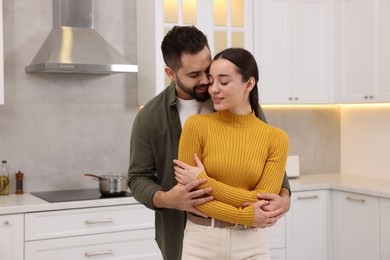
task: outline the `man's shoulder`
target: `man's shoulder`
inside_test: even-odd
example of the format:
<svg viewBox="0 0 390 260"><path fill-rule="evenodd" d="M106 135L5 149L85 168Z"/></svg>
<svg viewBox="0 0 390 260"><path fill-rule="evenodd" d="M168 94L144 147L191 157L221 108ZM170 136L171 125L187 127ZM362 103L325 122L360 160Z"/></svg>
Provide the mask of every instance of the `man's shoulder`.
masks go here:
<svg viewBox="0 0 390 260"><path fill-rule="evenodd" d="M168 109L171 104L170 103L170 90L167 88L147 102L141 109L138 114L148 114L148 116L158 115L160 113L164 112Z"/></svg>

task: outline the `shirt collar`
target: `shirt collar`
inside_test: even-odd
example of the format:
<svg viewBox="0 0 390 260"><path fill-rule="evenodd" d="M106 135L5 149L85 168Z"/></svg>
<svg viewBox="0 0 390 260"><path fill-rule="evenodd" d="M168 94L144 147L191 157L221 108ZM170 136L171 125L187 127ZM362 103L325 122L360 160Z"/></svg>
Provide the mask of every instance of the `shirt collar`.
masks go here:
<svg viewBox="0 0 390 260"><path fill-rule="evenodd" d="M168 87L169 94L168 97L170 106L176 106L177 100L176 92L175 87L175 83L173 80Z"/></svg>

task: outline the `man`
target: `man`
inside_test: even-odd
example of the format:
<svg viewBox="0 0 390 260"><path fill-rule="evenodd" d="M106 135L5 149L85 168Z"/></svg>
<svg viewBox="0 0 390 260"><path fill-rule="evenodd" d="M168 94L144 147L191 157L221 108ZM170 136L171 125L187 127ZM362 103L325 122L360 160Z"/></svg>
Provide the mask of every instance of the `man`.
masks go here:
<svg viewBox="0 0 390 260"><path fill-rule="evenodd" d="M207 217L196 209L195 205L205 203L213 199L211 196L206 196L212 189L192 190L206 180L196 180L184 186L178 185L175 179L173 159L177 159L178 147L182 126L189 115L197 113L209 113L214 110L208 92L209 81L207 72L212 60L206 36L193 26L176 26L164 37L161 48L166 66L165 71L172 81L169 87L146 104L139 112L134 122L132 131L130 149L129 187L136 200L155 211L156 240L165 259L170 260L181 260L183 233L186 221L186 212L190 212ZM290 207L290 196L288 180L285 176L280 195L270 194L259 194L259 201L255 203L255 226L260 227L272 226Z"/></svg>

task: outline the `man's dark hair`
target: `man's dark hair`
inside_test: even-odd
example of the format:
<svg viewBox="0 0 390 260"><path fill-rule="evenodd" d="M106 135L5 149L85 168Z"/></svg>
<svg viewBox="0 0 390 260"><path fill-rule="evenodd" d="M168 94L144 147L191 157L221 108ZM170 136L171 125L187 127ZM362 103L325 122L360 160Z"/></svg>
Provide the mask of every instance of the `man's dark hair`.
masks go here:
<svg viewBox="0 0 390 260"><path fill-rule="evenodd" d="M181 58L182 54L196 54L202 50L205 46L209 47L206 35L194 26L174 26L166 35L163 40L161 45L161 49L163 57L165 64L173 70L176 71L182 66L181 62Z"/></svg>

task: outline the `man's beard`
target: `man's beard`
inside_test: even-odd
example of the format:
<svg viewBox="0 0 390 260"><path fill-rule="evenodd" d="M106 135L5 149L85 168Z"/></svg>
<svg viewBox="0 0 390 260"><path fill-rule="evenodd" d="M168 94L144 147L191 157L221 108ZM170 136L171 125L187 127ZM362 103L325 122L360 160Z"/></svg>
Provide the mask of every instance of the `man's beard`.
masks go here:
<svg viewBox="0 0 390 260"><path fill-rule="evenodd" d="M210 94L207 92L209 91L203 92L199 92L198 93L197 88L202 87L208 87L208 85L197 85L192 89L186 87L179 79L176 74L176 83L179 87L179 88L192 97L196 100L200 102L204 102L210 99Z"/></svg>

